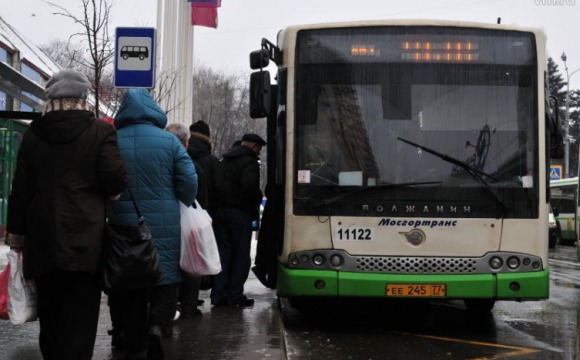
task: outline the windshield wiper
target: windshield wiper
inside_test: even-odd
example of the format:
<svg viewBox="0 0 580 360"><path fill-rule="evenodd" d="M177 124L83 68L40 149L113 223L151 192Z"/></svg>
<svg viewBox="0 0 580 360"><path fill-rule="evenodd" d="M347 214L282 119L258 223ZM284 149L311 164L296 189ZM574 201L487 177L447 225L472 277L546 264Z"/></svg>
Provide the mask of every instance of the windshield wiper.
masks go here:
<svg viewBox="0 0 580 360"><path fill-rule="evenodd" d="M426 182L414 182L396 183L384 184L373 186L362 187L339 195L334 197L322 200L321 200L313 206L318 207L324 205L328 205L333 203L341 199L352 195L358 193L374 189L394 188L412 186L426 185L441 184L441 181L430 181Z"/></svg>
<svg viewBox="0 0 580 360"><path fill-rule="evenodd" d="M445 161L461 167L467 171L479 174L487 177L496 181L499 181L499 179L490 174L477 169L465 162L434 150L424 146L399 137L397 139L411 145L418 147L418 148L434 155L440 158Z"/></svg>
<svg viewBox="0 0 580 360"><path fill-rule="evenodd" d="M397 139L434 155L438 157L443 160L458 166L464 169L468 173L475 179L484 184L486 189L491 193L493 197L496 201L502 208L504 212L508 210L506 206L500 197L493 189L485 180L482 175L494 180L498 181L500 180L491 175L479 170L474 168L465 162L424 146L399 137Z"/></svg>

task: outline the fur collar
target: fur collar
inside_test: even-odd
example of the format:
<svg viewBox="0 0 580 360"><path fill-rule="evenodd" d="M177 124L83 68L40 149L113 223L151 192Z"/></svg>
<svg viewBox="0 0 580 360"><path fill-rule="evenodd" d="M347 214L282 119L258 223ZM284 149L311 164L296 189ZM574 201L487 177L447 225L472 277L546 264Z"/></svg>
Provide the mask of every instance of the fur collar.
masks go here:
<svg viewBox="0 0 580 360"><path fill-rule="evenodd" d="M193 137L205 143L209 144L211 150L213 151L213 143L210 137L198 132L191 132L191 137Z"/></svg>

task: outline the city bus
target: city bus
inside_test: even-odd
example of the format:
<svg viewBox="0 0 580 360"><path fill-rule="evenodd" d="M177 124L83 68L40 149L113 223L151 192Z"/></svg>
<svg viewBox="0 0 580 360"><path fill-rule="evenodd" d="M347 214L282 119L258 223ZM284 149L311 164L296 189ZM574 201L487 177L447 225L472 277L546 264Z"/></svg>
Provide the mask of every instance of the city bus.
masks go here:
<svg viewBox="0 0 580 360"><path fill-rule="evenodd" d="M250 117L267 119L267 201L260 230L254 271L260 280L292 304L305 305L313 298L386 298L463 299L467 310L489 312L497 300L537 300L549 297L548 235L549 157L562 157L562 138L556 113L552 114L548 96L546 42L543 30L504 25L438 21L363 21L285 27L278 35L276 44L263 38L259 49L250 54L250 67L255 70L250 77ZM269 75L274 65L275 77Z"/></svg>
<svg viewBox="0 0 580 360"><path fill-rule="evenodd" d="M567 245L574 245L577 240L578 228L578 177L576 177L550 181L550 202L552 206L557 213L556 220L558 221L560 233L560 243Z"/></svg>

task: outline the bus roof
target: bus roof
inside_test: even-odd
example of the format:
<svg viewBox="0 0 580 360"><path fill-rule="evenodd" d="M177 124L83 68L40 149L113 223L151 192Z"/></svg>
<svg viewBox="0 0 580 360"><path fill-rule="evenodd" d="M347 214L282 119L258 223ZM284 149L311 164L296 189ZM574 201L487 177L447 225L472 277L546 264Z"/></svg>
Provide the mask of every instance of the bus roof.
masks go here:
<svg viewBox="0 0 580 360"><path fill-rule="evenodd" d="M437 26L456 27L477 28L503 30L526 31L544 35L544 31L542 28L505 24L465 21L444 20L434 19L390 19L388 20L347 21L341 22L315 23L290 25L284 30L289 31L296 31L304 29L320 29L333 28L356 27L389 26Z"/></svg>

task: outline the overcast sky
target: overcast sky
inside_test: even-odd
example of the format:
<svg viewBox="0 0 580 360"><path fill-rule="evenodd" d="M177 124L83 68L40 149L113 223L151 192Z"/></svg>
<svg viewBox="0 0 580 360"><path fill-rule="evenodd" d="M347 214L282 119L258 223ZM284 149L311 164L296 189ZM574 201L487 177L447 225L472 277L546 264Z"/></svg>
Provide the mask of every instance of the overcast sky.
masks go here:
<svg viewBox="0 0 580 360"><path fill-rule="evenodd" d="M351 0L222 0L222 6L219 10L219 29L195 27L194 38L194 55L197 62L228 72L250 71L248 61L250 51L257 50L263 36L275 43L277 31L288 25L311 23L373 19L443 19L495 23L500 16L502 23L544 28L548 39L548 53L556 62L564 74L564 65L559 56L566 51L569 74L580 68L580 44L578 27L580 23L580 0L380 0L355 1ZM55 38L67 38L73 32L78 30L70 20L52 14L55 10L43 0L0 0L0 16L33 42L42 45ZM113 27L156 27L157 0L114 0L113 13ZM63 6L73 13L81 14L80 0L52 0L52 2ZM570 84L573 89L580 88L580 70L571 77Z"/></svg>

